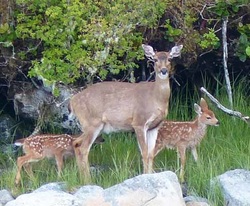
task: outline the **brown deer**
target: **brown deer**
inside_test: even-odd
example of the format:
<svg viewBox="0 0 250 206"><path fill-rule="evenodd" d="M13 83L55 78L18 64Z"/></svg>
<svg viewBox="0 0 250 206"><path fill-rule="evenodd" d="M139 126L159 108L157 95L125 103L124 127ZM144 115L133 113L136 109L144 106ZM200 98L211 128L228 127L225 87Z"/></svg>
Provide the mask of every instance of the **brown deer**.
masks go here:
<svg viewBox="0 0 250 206"><path fill-rule="evenodd" d="M39 161L45 158L45 157L50 158L55 158L57 166L58 172L58 176L60 176L62 170L64 157L74 156L80 146L75 143L73 148L73 141L80 135L57 134L43 134L41 135L34 135L14 141L16 146L22 146L25 154L24 156L18 157L17 162L17 168L18 168L15 180L15 184L18 185L20 181L21 177L21 170L23 166L24 166L27 173L31 176L33 176L32 169L30 163ZM104 141L100 135L96 140L95 143L100 143Z"/></svg>
<svg viewBox="0 0 250 206"><path fill-rule="evenodd" d="M208 106L205 100L201 97L200 106L197 104L194 105L195 113L196 111L197 115L196 119L192 121L181 122L173 121L169 121L165 120L162 124L160 129L159 129L155 147L154 152L154 157L164 148L176 148L179 154L181 160L181 164L180 177L181 182L184 182L184 170L186 158L185 151L186 153L186 149L190 148L195 161L197 162L198 158L196 147L201 141L206 134L207 126L210 125L218 126L219 122L215 116L213 111L209 110Z"/></svg>
<svg viewBox="0 0 250 206"><path fill-rule="evenodd" d="M92 144L100 132L107 133L119 131L134 131L136 135L142 157L144 173L148 173L152 171L152 165L153 151L157 137L158 127L164 118L168 113L168 108L170 92L169 75L171 68L170 60L175 57L179 57L182 45L173 47L170 52L155 52L151 46L147 45L142 45L146 56L154 62L155 82L128 83L124 82L104 82L95 84L88 87L82 91L76 94L71 98L69 107L72 112L78 118L84 134L78 138L82 141L80 153L76 157L82 175L85 180L90 180L91 178L89 171L88 155Z"/></svg>

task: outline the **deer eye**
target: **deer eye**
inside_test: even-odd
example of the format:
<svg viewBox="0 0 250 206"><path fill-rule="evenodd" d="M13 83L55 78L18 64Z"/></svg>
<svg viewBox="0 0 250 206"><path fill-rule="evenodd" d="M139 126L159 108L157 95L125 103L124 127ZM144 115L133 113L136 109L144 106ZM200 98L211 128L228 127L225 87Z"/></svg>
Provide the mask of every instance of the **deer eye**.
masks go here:
<svg viewBox="0 0 250 206"><path fill-rule="evenodd" d="M207 119L211 119L211 117L209 116L207 116Z"/></svg>

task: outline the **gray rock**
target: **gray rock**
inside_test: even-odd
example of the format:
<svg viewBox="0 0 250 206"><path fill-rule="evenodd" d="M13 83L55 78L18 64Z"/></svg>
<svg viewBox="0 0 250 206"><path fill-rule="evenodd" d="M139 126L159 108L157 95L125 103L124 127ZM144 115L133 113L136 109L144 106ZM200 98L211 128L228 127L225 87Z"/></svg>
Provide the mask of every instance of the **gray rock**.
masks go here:
<svg viewBox="0 0 250 206"><path fill-rule="evenodd" d="M42 192L51 190L59 192L60 191L66 191L66 183L62 182L52 182L54 183L50 183L43 185L37 189L33 191L33 193Z"/></svg>
<svg viewBox="0 0 250 206"><path fill-rule="evenodd" d="M79 188L73 195L65 192L65 183L52 183L42 186L30 194L24 194L19 196L14 200L7 203L6 206L56 206L132 206L140 206L144 205L151 206L162 206L169 205L170 201L172 206L185 206L184 199L183 201L181 188L175 173L169 171L153 174L143 174L127 180L122 183L106 189L104 189L98 186L92 186L90 185Z"/></svg>
<svg viewBox="0 0 250 206"><path fill-rule="evenodd" d="M186 206L209 206L208 200L204 198L196 196L188 196L184 198L184 200L186 204Z"/></svg>
<svg viewBox="0 0 250 206"><path fill-rule="evenodd" d="M36 193L24 194L19 196L14 200L7 203L6 206L46 206L82 206L81 202L75 197L72 195L62 191L58 191L50 190L49 191L35 192Z"/></svg>
<svg viewBox="0 0 250 206"><path fill-rule="evenodd" d="M171 201L171 206L184 206L185 204L182 195L181 188L175 173L169 171L165 172L152 174L144 174L127 180L122 183L109 188L104 190L102 194L101 193L97 194L94 198L92 197L83 200L83 205L86 206L100 205L124 206L140 206L144 205L151 206L163 206L168 205Z"/></svg>
<svg viewBox="0 0 250 206"><path fill-rule="evenodd" d="M209 204L205 202L191 201L193 202L190 202L186 203L186 206L209 206Z"/></svg>
<svg viewBox="0 0 250 206"><path fill-rule="evenodd" d="M230 206L249 206L250 204L250 171L249 171L242 169L237 169L229 171L228 171L221 175L217 177L216 178L216 179L221 187L224 195L225 201L225 205ZM212 183L214 184L215 179Z"/></svg>
<svg viewBox="0 0 250 206"><path fill-rule="evenodd" d="M0 143L8 144L12 143L14 136L17 136L21 134L20 130L17 128L17 124L16 120L15 120L10 116L6 114L2 114L1 116L0 114L0 134L1 132L0 139Z"/></svg>
<svg viewBox="0 0 250 206"><path fill-rule="evenodd" d="M33 87L19 91L13 96L14 102L14 106L16 115L29 119L38 121L36 122L42 121L49 124L62 129L66 129L70 130L74 133L79 133L80 131L78 122L75 117L69 117L70 114L68 108L69 99L75 91L72 89L62 85L58 85L58 90L59 88L60 93L59 97L55 97L43 87L37 88Z"/></svg>
<svg viewBox="0 0 250 206"><path fill-rule="evenodd" d="M53 97L50 93L42 89L35 89L37 88L30 89L30 87L27 91L25 90L19 92L14 95L14 107L16 115L17 115L30 119L37 119L44 108L44 105L47 105L52 103Z"/></svg>
<svg viewBox="0 0 250 206"><path fill-rule="evenodd" d="M5 189L1 190L0 191L0 205L4 205L8 202L14 200L14 199L9 191Z"/></svg>
<svg viewBox="0 0 250 206"><path fill-rule="evenodd" d="M101 187L94 185L86 185L88 186L84 186L78 189L74 194L74 196L81 200L83 202L88 199L94 198L98 196L102 196L103 194L104 189Z"/></svg>
<svg viewBox="0 0 250 206"><path fill-rule="evenodd" d="M69 108L69 102L70 98L76 91L71 88L61 85L59 86L58 87L60 92L60 96L55 99L56 103L52 104L49 110L50 110L50 113L56 115L57 123L55 120L54 124L63 128L69 129L74 131L75 133L79 133L81 127L77 119L74 114L70 113Z"/></svg>

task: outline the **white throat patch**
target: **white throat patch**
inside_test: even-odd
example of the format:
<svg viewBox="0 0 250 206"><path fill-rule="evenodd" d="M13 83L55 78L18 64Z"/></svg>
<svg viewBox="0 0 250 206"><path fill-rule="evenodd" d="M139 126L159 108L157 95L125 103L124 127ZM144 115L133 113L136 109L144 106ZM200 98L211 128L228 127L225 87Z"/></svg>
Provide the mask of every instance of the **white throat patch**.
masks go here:
<svg viewBox="0 0 250 206"><path fill-rule="evenodd" d="M165 74L165 75L161 73L159 73L158 76L160 79L164 80L168 78L168 73Z"/></svg>

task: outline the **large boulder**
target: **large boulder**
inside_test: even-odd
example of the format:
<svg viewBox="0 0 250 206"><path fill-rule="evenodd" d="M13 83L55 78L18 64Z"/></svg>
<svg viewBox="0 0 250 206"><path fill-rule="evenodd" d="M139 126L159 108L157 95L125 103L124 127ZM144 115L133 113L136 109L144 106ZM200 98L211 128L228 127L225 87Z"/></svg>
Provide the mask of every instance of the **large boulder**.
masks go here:
<svg viewBox="0 0 250 206"><path fill-rule="evenodd" d="M14 200L14 199L9 191L5 189L1 190L0 191L0 205L4 205L8 202Z"/></svg>
<svg viewBox="0 0 250 206"><path fill-rule="evenodd" d="M124 182L103 190L99 188L95 188L95 194L89 196L89 191L87 199L85 194L82 202L84 206L102 205L113 206L139 206L143 205L154 206L163 206L168 205L171 201L171 206L183 206L185 205L184 201L182 197L182 193L180 185L177 177L175 173L169 171L165 172L152 174L144 174L124 181ZM78 194L79 197L79 191Z"/></svg>
<svg viewBox="0 0 250 206"><path fill-rule="evenodd" d="M102 204L104 201L103 197L104 193L104 189L101 187L94 185L86 185L88 186L84 186L78 189L74 194L75 197L81 200L82 206L84 205L84 206L88 204L96 205L102 205Z"/></svg>
<svg viewBox="0 0 250 206"><path fill-rule="evenodd" d="M39 188L31 193L18 196L15 200L11 201L10 201L5 205L8 206L46 206L82 206L82 205L79 199L70 194L65 191L65 184L61 183L51 183L44 185Z"/></svg>
<svg viewBox="0 0 250 206"><path fill-rule="evenodd" d="M40 123L42 122L46 124L47 122L50 126L54 127L73 131L73 133L79 132L80 130L78 123L75 117L69 118L70 113L68 109L69 100L73 93L77 92L76 91L66 86L60 85L58 87L60 94L58 97L53 96L51 92L49 92L43 87L38 88L34 87L30 87L26 90L24 89L20 91L13 90L16 92L13 98L15 114L23 118L32 120Z"/></svg>
<svg viewBox="0 0 250 206"><path fill-rule="evenodd" d="M144 205L153 206L163 206L171 204L171 206L185 206L180 185L177 177L175 173L168 171L165 172L152 174L143 174L127 180L120 184L104 189L98 186L92 186L90 185L81 187L73 194L65 192L65 186L61 183L52 183L41 187L29 194L24 194L19 196L14 200L7 203L6 206L45 206L100 206L98 205L107 206L140 206Z"/></svg>
<svg viewBox="0 0 250 206"><path fill-rule="evenodd" d="M171 203L171 206L181 206L185 205L184 201L182 197L182 193L180 185L177 177L175 173L169 171L156 174L143 174L133 178L127 180L122 183L109 188L104 191L105 202L111 203L109 205L120 206L137 206L141 205L156 206L154 205L161 206L165 206ZM92 204L88 204L89 206Z"/></svg>
<svg viewBox="0 0 250 206"><path fill-rule="evenodd" d="M207 199L199 197L200 196L188 196L184 198L184 200L186 204L186 206L210 206L210 205Z"/></svg>
<svg viewBox="0 0 250 206"><path fill-rule="evenodd" d="M225 200L225 205L230 206L245 206L250 205L250 171L242 169L237 169L229 171L228 171L221 175L215 178L217 179L212 181L214 185L216 181L221 186L222 190Z"/></svg>
<svg viewBox="0 0 250 206"><path fill-rule="evenodd" d="M72 195L68 193L61 191L52 190L50 191L46 191L33 193L21 195L16 198L16 200L8 202L6 205L7 206L46 206L82 206L80 202Z"/></svg>

